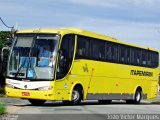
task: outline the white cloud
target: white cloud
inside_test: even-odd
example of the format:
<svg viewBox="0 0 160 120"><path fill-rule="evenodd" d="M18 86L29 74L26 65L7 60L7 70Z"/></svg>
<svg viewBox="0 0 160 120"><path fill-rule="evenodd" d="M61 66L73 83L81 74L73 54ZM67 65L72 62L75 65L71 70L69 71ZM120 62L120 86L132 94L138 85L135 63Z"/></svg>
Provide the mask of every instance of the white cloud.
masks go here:
<svg viewBox="0 0 160 120"><path fill-rule="evenodd" d="M118 5L116 4L112 1L111 3L110 0L109 1L105 0L71 0L71 2L78 4L88 5L95 6L104 6L111 7L115 7Z"/></svg>
<svg viewBox="0 0 160 120"><path fill-rule="evenodd" d="M160 3L160 1L158 0L132 0L134 4L139 5L148 5L146 4L151 5L158 5L156 4Z"/></svg>
<svg viewBox="0 0 160 120"><path fill-rule="evenodd" d="M110 7L118 7L118 6L123 8L122 4L123 5L138 5L142 7L145 5L155 5L160 6L158 5L160 2L159 0L70 0L70 2L74 2L73 3L86 5L95 6Z"/></svg>
<svg viewBox="0 0 160 120"><path fill-rule="evenodd" d="M159 14L159 6L160 0L64 0L63 2L58 0L49 0L37 2L30 0L24 1L24 5L21 0L16 0L13 2L5 2L6 0L0 4L0 15L4 18L8 25L12 25L19 21L19 29L34 28L39 27L43 28L45 27L49 28L60 27L76 27L103 34L105 34L130 43L133 43L145 46L150 47L156 48L160 50L160 35L157 31L160 27L160 23L158 18ZM1 26L0 24L1 30L5 30Z"/></svg>
<svg viewBox="0 0 160 120"><path fill-rule="evenodd" d="M77 24L73 26L77 27L91 31L107 35L111 36L126 42L139 45L148 47L155 48L159 50L160 50L160 42L159 37L160 39L160 32L159 34L157 30L160 29L156 26L160 26L160 22L159 24L138 23L128 22L124 21L108 20L102 19L96 18L98 19L87 18L87 17L82 20L84 21L77 21Z"/></svg>

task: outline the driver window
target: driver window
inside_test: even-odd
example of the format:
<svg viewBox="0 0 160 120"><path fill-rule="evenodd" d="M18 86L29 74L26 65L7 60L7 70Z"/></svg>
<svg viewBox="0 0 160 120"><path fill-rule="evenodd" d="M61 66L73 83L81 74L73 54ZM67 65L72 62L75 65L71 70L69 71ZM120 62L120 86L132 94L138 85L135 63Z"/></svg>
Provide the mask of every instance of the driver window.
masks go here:
<svg viewBox="0 0 160 120"><path fill-rule="evenodd" d="M71 66L72 61L73 57L74 49L74 42L75 36L70 34L66 35L63 37L59 53L58 63L57 78L58 79L60 79L66 76L67 72L68 73Z"/></svg>

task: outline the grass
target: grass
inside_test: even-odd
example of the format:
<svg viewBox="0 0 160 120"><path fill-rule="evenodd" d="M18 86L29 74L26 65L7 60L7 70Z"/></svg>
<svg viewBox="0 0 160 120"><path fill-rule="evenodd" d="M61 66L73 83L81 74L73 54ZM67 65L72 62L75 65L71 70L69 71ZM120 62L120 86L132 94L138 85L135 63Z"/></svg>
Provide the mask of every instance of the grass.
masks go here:
<svg viewBox="0 0 160 120"><path fill-rule="evenodd" d="M0 115L7 113L6 112L6 108L5 104L1 103L0 104ZM4 88L0 87L0 97L3 97L5 93L5 92Z"/></svg>
<svg viewBox="0 0 160 120"><path fill-rule="evenodd" d="M6 108L4 104L0 103L0 115L7 113L6 112Z"/></svg>

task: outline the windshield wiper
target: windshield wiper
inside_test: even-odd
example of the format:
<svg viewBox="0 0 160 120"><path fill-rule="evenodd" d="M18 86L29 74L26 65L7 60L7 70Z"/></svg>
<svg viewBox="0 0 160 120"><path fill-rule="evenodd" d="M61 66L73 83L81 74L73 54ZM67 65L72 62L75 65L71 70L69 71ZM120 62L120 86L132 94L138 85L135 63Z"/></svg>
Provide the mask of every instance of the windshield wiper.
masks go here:
<svg viewBox="0 0 160 120"><path fill-rule="evenodd" d="M26 71L26 78L28 78L28 69L32 67L31 62L32 59L31 58L32 49L35 43L35 38L34 36L31 46L29 53L29 57L28 55L29 59L28 57L28 63ZM34 70L34 69L33 68L33 70Z"/></svg>
<svg viewBox="0 0 160 120"><path fill-rule="evenodd" d="M25 64L27 60L27 58L26 56L24 61L18 69L16 73L15 74L15 78L17 78L17 74L18 75L20 71L23 67Z"/></svg>

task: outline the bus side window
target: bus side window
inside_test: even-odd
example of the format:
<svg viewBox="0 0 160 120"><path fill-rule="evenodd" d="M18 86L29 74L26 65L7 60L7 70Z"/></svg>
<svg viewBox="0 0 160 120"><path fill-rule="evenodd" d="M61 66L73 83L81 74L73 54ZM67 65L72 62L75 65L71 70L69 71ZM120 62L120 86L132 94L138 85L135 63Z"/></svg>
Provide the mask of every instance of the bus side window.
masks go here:
<svg viewBox="0 0 160 120"><path fill-rule="evenodd" d="M134 65L140 65L141 67L141 50L136 48L131 48L131 63Z"/></svg>
<svg viewBox="0 0 160 120"><path fill-rule="evenodd" d="M120 63L124 63L125 57L125 50L124 46L120 45L119 46L119 61Z"/></svg>
<svg viewBox="0 0 160 120"><path fill-rule="evenodd" d="M147 66L147 51L146 50L142 50L142 64L143 66Z"/></svg>
<svg viewBox="0 0 160 120"><path fill-rule="evenodd" d="M119 62L122 63L126 64L130 63L130 48L126 46L122 45L119 45Z"/></svg>
<svg viewBox="0 0 160 120"><path fill-rule="evenodd" d="M77 54L78 56L82 56L82 49L77 49Z"/></svg>
<svg viewBox="0 0 160 120"><path fill-rule="evenodd" d="M147 53L147 66L150 67L151 67L151 52L149 50Z"/></svg>
<svg viewBox="0 0 160 120"><path fill-rule="evenodd" d="M159 59L158 57L158 53L152 52L151 53L151 67L154 68L158 67L158 63Z"/></svg>
<svg viewBox="0 0 160 120"><path fill-rule="evenodd" d="M89 56L89 51L90 53L89 46L90 48L89 43L89 38L82 36L78 36L77 41L77 47L76 54L76 58L88 58Z"/></svg>
<svg viewBox="0 0 160 120"><path fill-rule="evenodd" d="M105 48L106 51L106 60L111 61L112 59L112 49L110 44L106 43L106 47L105 45L106 49Z"/></svg>
<svg viewBox="0 0 160 120"><path fill-rule="evenodd" d="M107 61L111 61L116 62L118 61L118 46L115 44L107 42L105 46L106 56L105 60Z"/></svg>
<svg viewBox="0 0 160 120"><path fill-rule="evenodd" d="M99 58L102 60L106 59L105 58L105 44L102 40L99 45Z"/></svg>
<svg viewBox="0 0 160 120"><path fill-rule="evenodd" d="M92 40L91 41L91 58L99 60L103 60L104 58L104 45L103 41L95 39L94 39Z"/></svg>

